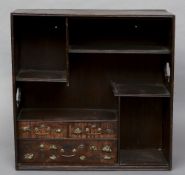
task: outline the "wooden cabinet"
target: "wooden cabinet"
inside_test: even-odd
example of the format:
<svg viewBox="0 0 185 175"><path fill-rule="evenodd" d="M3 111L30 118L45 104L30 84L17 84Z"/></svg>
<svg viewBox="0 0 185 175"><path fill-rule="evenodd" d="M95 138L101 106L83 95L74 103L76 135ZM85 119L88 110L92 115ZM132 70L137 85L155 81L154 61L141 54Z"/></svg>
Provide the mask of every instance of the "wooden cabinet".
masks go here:
<svg viewBox="0 0 185 175"><path fill-rule="evenodd" d="M170 170L172 166L173 85L174 81L174 51L175 15L163 10L35 10L17 10L11 13L12 45L13 89L14 122L15 132L15 149L16 169L23 170Z"/></svg>

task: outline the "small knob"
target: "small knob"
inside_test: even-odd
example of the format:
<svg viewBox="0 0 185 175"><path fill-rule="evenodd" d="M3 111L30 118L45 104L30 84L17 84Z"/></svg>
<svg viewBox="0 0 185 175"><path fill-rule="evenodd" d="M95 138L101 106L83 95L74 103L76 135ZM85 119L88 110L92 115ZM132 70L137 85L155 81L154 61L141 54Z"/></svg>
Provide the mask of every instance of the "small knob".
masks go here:
<svg viewBox="0 0 185 175"><path fill-rule="evenodd" d="M60 129L56 129L55 132L57 133L61 133L63 131Z"/></svg>
<svg viewBox="0 0 185 175"><path fill-rule="evenodd" d="M40 144L39 146L42 150L44 148L44 144Z"/></svg>
<svg viewBox="0 0 185 175"><path fill-rule="evenodd" d="M134 26L135 29L138 29L139 26L136 24Z"/></svg>
<svg viewBox="0 0 185 175"><path fill-rule="evenodd" d="M81 159L79 160L83 160L82 161L86 159L86 156L83 155L79 157Z"/></svg>
<svg viewBox="0 0 185 175"><path fill-rule="evenodd" d="M34 156L34 154L32 153L28 153L24 155L24 159L31 160Z"/></svg>
<svg viewBox="0 0 185 175"><path fill-rule="evenodd" d="M62 148L61 147L60 152L64 153L64 149Z"/></svg>
<svg viewBox="0 0 185 175"><path fill-rule="evenodd" d="M56 160L57 156L56 158L56 155L52 155L48 157L52 160Z"/></svg>

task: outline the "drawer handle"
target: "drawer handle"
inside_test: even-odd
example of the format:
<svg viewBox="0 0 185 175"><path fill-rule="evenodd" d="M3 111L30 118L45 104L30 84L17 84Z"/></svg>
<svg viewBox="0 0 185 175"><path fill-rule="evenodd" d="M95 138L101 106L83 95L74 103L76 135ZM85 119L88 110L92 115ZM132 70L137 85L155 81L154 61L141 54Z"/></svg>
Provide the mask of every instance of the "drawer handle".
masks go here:
<svg viewBox="0 0 185 175"><path fill-rule="evenodd" d="M71 150L73 151L71 152L76 153L77 151L77 149L75 148ZM61 147L60 152L64 153L66 151L62 148Z"/></svg>
<svg viewBox="0 0 185 175"><path fill-rule="evenodd" d="M52 155L48 157L52 160L56 160L57 156L56 158L56 155Z"/></svg>
<svg viewBox="0 0 185 175"><path fill-rule="evenodd" d="M30 160L33 159L34 155L33 153L28 153L24 155L24 159Z"/></svg>
<svg viewBox="0 0 185 175"><path fill-rule="evenodd" d="M112 150L110 146L108 145L107 145L103 147L102 150L104 152L112 152Z"/></svg>
<svg viewBox="0 0 185 175"><path fill-rule="evenodd" d="M76 156L75 154L70 154L72 155L60 155L63 157L67 157L68 158Z"/></svg>
<svg viewBox="0 0 185 175"><path fill-rule="evenodd" d="M45 126L44 124L40 125L39 127L35 127L34 130L35 134L38 135L43 136L44 135L48 135L50 131L50 127L49 126Z"/></svg>
<svg viewBox="0 0 185 175"><path fill-rule="evenodd" d="M29 126L25 126L21 128L22 131L26 132L31 130Z"/></svg>
<svg viewBox="0 0 185 175"><path fill-rule="evenodd" d="M105 155L104 158L104 160L108 160L112 159L112 157L107 155Z"/></svg>
<svg viewBox="0 0 185 175"><path fill-rule="evenodd" d="M64 157L68 157L67 158L76 156L76 154L72 154L68 155L63 154L60 156ZM62 147L60 150L61 153L64 153L65 151ZM73 148L75 149L72 149L72 152L75 153L77 152L77 149Z"/></svg>
<svg viewBox="0 0 185 175"><path fill-rule="evenodd" d="M74 154L65 155L65 154L60 155L63 157L72 157L76 156L76 152L78 152L78 149L82 149L86 146L82 144L81 144L76 148L74 148L70 151ZM62 153L66 152L65 151L64 148L61 148L60 151Z"/></svg>

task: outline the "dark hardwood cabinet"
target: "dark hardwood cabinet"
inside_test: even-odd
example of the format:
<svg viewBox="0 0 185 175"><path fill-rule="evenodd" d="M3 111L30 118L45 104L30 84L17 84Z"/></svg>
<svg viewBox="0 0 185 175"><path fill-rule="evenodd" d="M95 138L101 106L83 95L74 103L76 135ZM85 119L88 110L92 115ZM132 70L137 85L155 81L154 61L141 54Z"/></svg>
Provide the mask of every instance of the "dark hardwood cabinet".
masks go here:
<svg viewBox="0 0 185 175"><path fill-rule="evenodd" d="M172 134L174 67L174 50L175 16L164 10L38 10L17 10L11 13L12 46L13 82L13 95L15 142L15 157L16 169L21 170L170 170L172 166Z"/></svg>

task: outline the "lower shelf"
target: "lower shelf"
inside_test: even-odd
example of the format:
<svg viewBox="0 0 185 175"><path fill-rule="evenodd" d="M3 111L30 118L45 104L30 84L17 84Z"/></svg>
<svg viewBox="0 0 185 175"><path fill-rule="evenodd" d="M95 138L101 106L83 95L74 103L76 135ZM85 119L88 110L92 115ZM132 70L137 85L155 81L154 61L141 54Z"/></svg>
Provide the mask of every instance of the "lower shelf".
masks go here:
<svg viewBox="0 0 185 175"><path fill-rule="evenodd" d="M70 121L74 122L79 121L90 121L88 120L95 121L108 121L106 120L116 121L117 116L116 115L116 110L108 109L96 109L76 108L22 108L20 112L18 118L18 120L55 120Z"/></svg>
<svg viewBox="0 0 185 175"><path fill-rule="evenodd" d="M109 170L114 171L129 170L133 171L134 170L158 170L165 171L170 170L169 166L165 165L166 166L126 166L115 164L117 165L110 166L104 165L106 166L65 166L58 164L45 164L41 165L35 164L18 163L16 166L16 169L19 170L40 170L47 171L45 170L63 171L97 171L97 170L101 171L105 171Z"/></svg>
<svg viewBox="0 0 185 175"><path fill-rule="evenodd" d="M160 151L156 149L145 149L127 150L125 149L120 151L120 165L124 166L128 166L132 167L137 166L168 166L168 163L165 158L162 151Z"/></svg>

